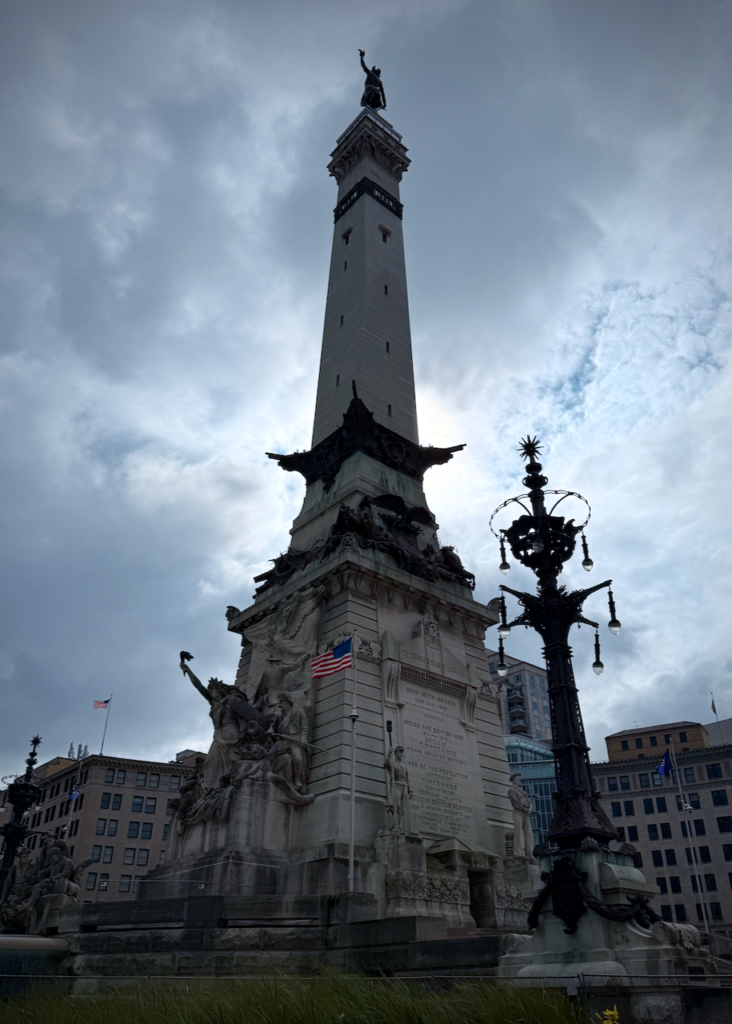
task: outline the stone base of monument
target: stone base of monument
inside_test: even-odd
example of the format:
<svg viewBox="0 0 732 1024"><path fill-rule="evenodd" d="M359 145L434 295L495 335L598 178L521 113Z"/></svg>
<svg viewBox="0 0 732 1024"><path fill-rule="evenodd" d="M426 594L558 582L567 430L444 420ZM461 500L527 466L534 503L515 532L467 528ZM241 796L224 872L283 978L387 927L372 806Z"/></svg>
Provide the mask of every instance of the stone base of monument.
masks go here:
<svg viewBox="0 0 732 1024"><path fill-rule="evenodd" d="M541 908L538 926L531 935L505 936L496 973L499 977L529 984L555 985L566 989L607 989L610 1009L621 991L625 1012L620 1018L628 1023L662 1020L668 1024L684 1021L682 984L715 981L721 973L732 972L732 966L714 960L702 946L700 933L695 927L659 921L647 929L634 921L618 921L604 918L587 906L580 915L574 933L556 913L551 894ZM603 905L627 908L632 897L649 898L657 894L657 887L647 883L643 875L624 854L600 851L572 852L571 858L580 870L587 873L585 885ZM540 865L547 873L553 868L552 858L544 857ZM532 895L539 896L541 883Z"/></svg>

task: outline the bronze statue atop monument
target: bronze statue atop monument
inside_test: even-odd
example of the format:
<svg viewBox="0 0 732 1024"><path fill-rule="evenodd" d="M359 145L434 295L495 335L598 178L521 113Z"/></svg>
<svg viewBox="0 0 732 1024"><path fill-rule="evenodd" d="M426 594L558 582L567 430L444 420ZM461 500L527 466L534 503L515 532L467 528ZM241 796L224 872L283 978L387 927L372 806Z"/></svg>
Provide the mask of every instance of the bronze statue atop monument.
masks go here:
<svg viewBox="0 0 732 1024"><path fill-rule="evenodd" d="M366 75L366 81L363 95L361 99L361 106L373 108L373 110L386 109L386 105L385 94L381 78L381 69L374 65L370 70L364 61L365 51L361 49L359 51L361 65Z"/></svg>

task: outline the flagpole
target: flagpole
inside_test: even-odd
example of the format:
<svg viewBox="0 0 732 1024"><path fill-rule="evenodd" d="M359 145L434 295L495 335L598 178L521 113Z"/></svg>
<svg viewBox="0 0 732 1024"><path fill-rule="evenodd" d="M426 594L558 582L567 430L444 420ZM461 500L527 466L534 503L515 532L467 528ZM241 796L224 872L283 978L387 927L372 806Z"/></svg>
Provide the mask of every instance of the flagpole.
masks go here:
<svg viewBox="0 0 732 1024"><path fill-rule="evenodd" d="M693 867L701 902L703 923L705 923L707 932L710 933L709 919L708 910L704 896L696 849L693 838L691 823L691 819L689 817L688 835L692 858L692 865ZM680 771L679 771L672 739L669 739L669 747L671 754L672 762L676 776L679 796L682 806L682 811L690 814L692 809L685 799L681 788Z"/></svg>
<svg viewBox="0 0 732 1024"><path fill-rule="evenodd" d="M351 712L349 716L351 721L351 778L350 801L350 827L349 850L348 893L354 892L355 874L355 787L356 771L356 723L359 717L356 706L357 656L357 636L355 628L352 634L353 689L353 702Z"/></svg>
<svg viewBox="0 0 732 1024"><path fill-rule="evenodd" d="M105 724L103 734L100 751L100 757L103 753L103 749L106 736L107 727L110 713L113 694L111 694L107 706L107 712L105 720Z"/></svg>

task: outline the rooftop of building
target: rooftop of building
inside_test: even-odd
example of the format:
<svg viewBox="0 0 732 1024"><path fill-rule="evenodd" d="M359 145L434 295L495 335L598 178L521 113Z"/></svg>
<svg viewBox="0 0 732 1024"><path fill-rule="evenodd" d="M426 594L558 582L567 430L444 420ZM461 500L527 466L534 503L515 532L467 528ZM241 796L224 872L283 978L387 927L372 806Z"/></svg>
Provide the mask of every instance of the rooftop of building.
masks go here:
<svg viewBox="0 0 732 1024"><path fill-rule="evenodd" d="M630 771L642 771L655 770L655 766L660 763L663 753L663 748L658 748L655 757L638 758L630 756L614 760L596 761L591 762L593 769L602 769L607 768L615 771L626 765ZM732 756L732 742L723 745L693 748L685 752L676 751L674 756L678 763L686 763L690 761L709 760Z"/></svg>
<svg viewBox="0 0 732 1024"><path fill-rule="evenodd" d="M611 734L605 737L606 740L621 737L637 735L641 733L652 732L660 732L687 727L701 726L701 722L685 721L665 723L657 725L640 727L621 731Z"/></svg>

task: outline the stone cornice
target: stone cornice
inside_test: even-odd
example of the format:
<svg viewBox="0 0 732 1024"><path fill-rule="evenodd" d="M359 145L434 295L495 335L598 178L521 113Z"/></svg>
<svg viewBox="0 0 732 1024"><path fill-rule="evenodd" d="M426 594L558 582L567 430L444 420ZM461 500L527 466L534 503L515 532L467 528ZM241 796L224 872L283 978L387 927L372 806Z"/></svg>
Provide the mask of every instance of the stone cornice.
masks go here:
<svg viewBox="0 0 732 1024"><path fill-rule="evenodd" d="M362 159L369 157L382 167L399 182L411 163L406 155L407 150L401 142L401 137L382 119L370 113L364 112L349 128L339 140L327 168L339 184Z"/></svg>

